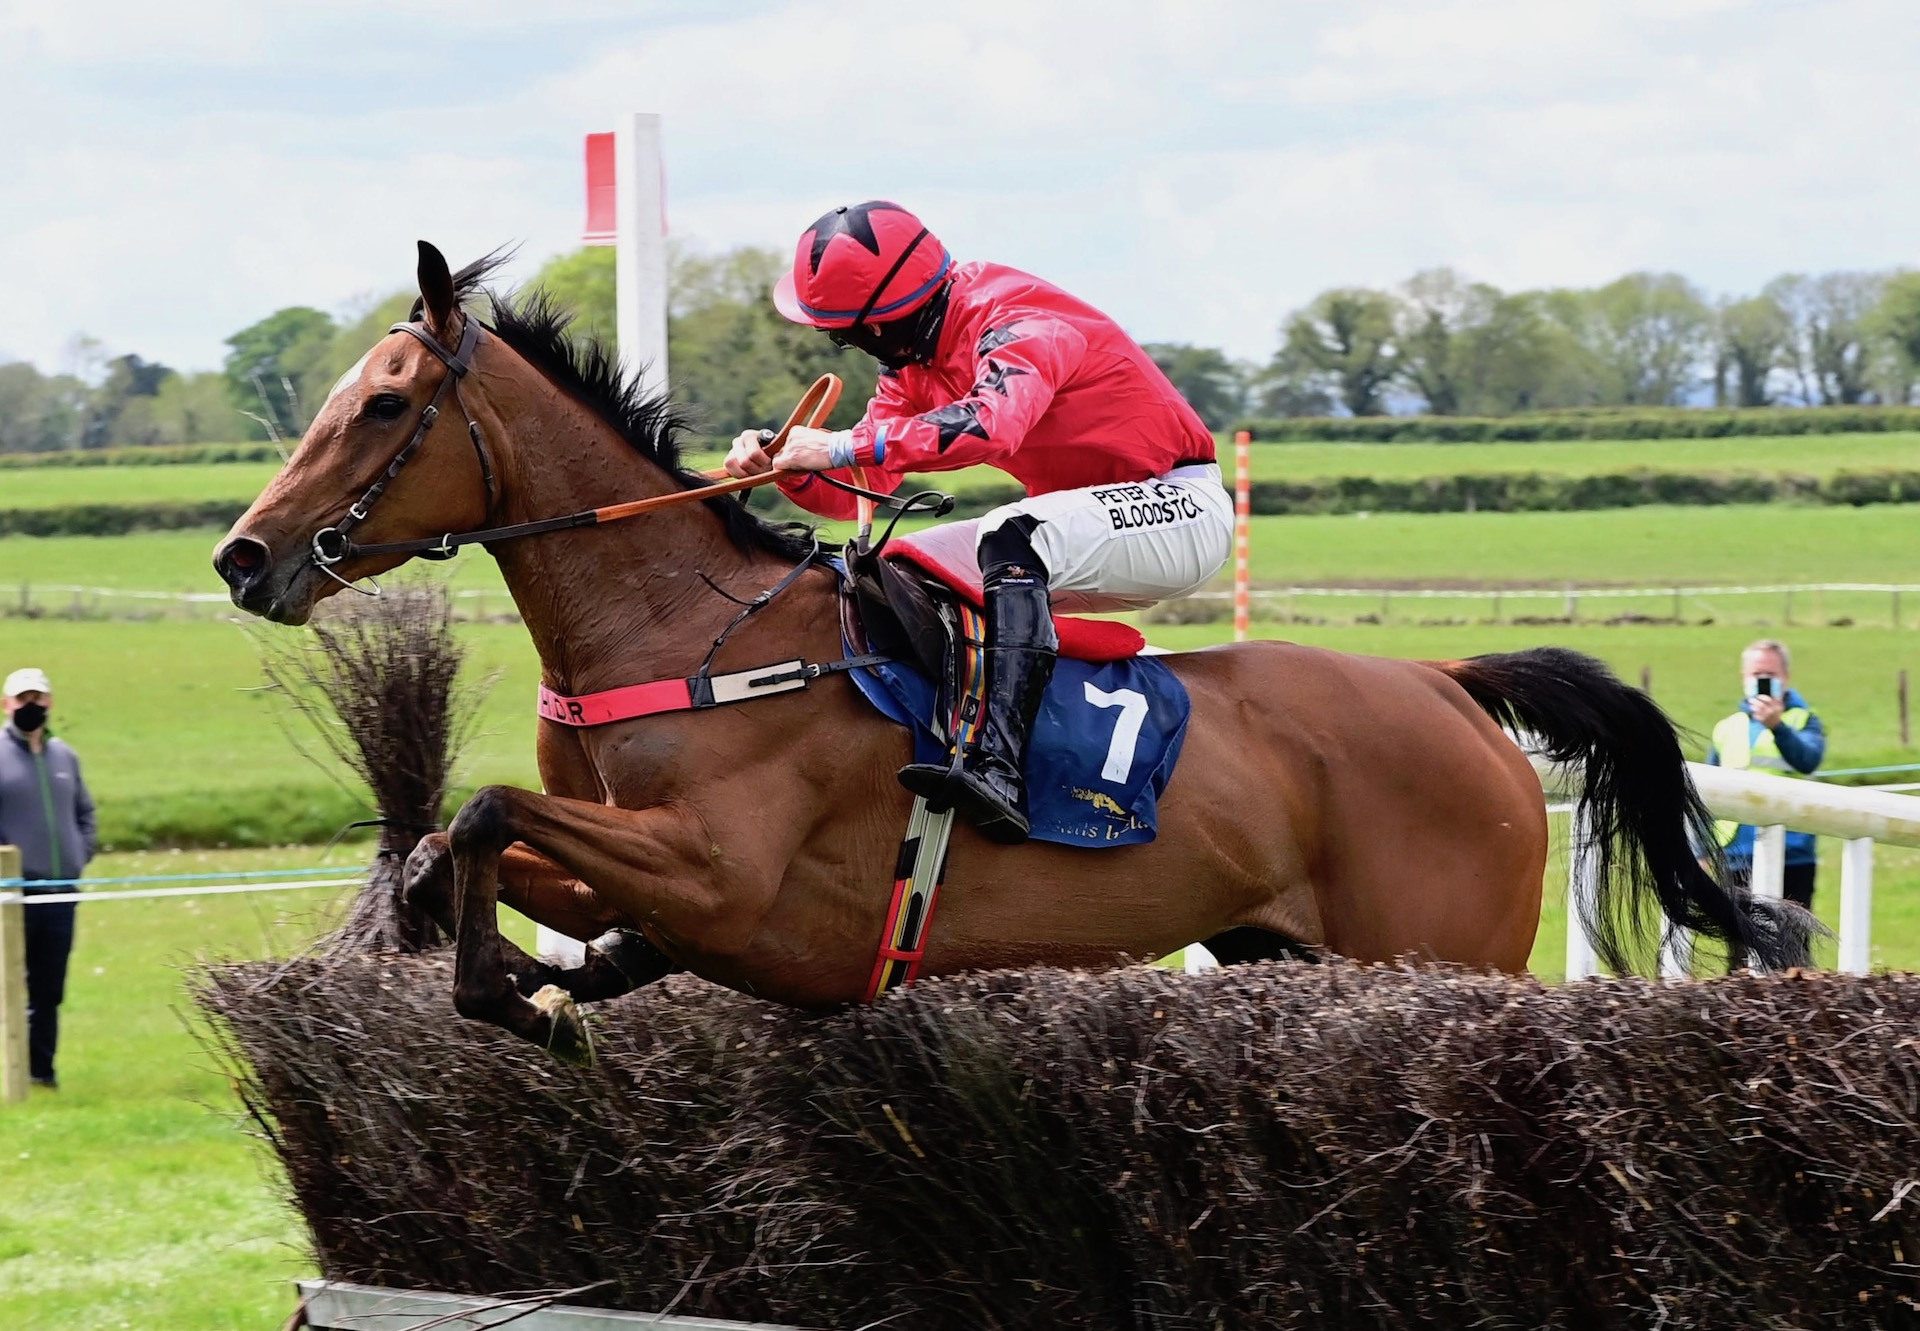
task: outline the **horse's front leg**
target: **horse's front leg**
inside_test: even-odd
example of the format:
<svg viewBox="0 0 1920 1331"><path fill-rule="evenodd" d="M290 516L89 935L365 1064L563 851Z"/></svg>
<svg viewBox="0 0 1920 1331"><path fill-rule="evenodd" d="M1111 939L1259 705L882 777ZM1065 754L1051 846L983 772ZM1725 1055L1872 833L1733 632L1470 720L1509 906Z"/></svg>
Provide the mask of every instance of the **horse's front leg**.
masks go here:
<svg viewBox="0 0 1920 1331"><path fill-rule="evenodd" d="M573 1061L587 1057L583 1025L561 994L536 988L557 980L553 968L528 957L499 934L498 913L502 854L517 841L592 890L595 880L620 882L629 924L647 923L671 938L704 929L718 897L710 888L712 859L697 820L678 808L622 810L499 785L480 789L455 818L448 835L453 871L456 956L455 1005L462 1015L500 1025ZM672 964L656 951L629 946L622 954L610 938L605 954L622 983L581 997L606 997L664 973Z"/></svg>

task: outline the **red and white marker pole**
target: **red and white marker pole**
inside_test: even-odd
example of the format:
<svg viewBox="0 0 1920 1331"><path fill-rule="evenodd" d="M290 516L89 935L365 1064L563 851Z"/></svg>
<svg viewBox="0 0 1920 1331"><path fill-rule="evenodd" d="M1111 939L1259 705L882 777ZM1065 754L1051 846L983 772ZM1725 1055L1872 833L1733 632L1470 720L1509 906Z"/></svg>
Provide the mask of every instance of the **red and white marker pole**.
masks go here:
<svg viewBox="0 0 1920 1331"><path fill-rule="evenodd" d="M1234 609L1234 640L1239 643L1248 640L1250 633L1250 497L1251 475L1250 459L1251 431L1241 430L1235 433L1235 536Z"/></svg>

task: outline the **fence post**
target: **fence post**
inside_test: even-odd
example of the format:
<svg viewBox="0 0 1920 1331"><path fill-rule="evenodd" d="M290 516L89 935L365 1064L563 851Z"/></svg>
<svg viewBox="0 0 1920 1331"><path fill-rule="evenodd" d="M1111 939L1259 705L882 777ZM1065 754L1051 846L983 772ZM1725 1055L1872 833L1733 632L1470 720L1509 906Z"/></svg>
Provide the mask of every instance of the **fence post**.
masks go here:
<svg viewBox="0 0 1920 1331"><path fill-rule="evenodd" d="M19 886L0 888L0 1103L17 1103L27 1098L29 1078L27 1025L27 993L23 890ZM21 852L14 846L0 844L0 880L21 878L23 870Z"/></svg>
<svg viewBox="0 0 1920 1331"><path fill-rule="evenodd" d="M1597 858L1593 846L1592 826L1583 797L1575 806L1569 834L1569 874L1567 898L1566 977L1568 981L1587 978L1597 973L1598 969L1595 951L1585 932L1583 921L1596 894L1597 882Z"/></svg>
<svg viewBox="0 0 1920 1331"><path fill-rule="evenodd" d="M1234 435L1235 453L1235 561L1233 610L1234 618L1234 641L1245 642L1250 635L1250 500L1251 472L1250 460L1251 430L1240 430Z"/></svg>
<svg viewBox="0 0 1920 1331"><path fill-rule="evenodd" d="M1762 899L1781 900L1783 896L1785 827L1780 824L1761 827L1756 827L1750 880L1752 896Z"/></svg>
<svg viewBox="0 0 1920 1331"><path fill-rule="evenodd" d="M1897 689L1899 736L1902 747L1910 747L1908 670L1903 668L1898 671L1897 680Z"/></svg>
<svg viewBox="0 0 1920 1331"><path fill-rule="evenodd" d="M1841 873L1839 931L1837 967L1841 973L1864 975L1870 970L1870 929L1874 844L1872 838L1855 838L1843 842Z"/></svg>
<svg viewBox="0 0 1920 1331"><path fill-rule="evenodd" d="M1677 926L1669 926L1664 934L1660 960L1660 973L1663 978L1680 979L1690 978L1692 971L1693 935L1690 930Z"/></svg>

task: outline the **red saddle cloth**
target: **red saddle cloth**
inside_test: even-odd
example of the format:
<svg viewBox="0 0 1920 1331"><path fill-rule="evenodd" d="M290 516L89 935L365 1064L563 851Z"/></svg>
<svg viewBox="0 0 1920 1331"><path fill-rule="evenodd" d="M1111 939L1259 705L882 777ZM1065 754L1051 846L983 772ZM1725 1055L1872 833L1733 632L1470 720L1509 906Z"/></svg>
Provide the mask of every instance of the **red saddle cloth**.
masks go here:
<svg viewBox="0 0 1920 1331"><path fill-rule="evenodd" d="M909 535L897 536L885 546L884 558L907 564L943 584L976 608L983 606L982 574L978 564L976 548L977 520L937 525ZM1082 618L1057 613L1063 604L1084 604L1084 599L1054 598L1060 656L1095 663L1118 661L1139 655L1147 645L1143 634L1133 625L1113 620Z"/></svg>

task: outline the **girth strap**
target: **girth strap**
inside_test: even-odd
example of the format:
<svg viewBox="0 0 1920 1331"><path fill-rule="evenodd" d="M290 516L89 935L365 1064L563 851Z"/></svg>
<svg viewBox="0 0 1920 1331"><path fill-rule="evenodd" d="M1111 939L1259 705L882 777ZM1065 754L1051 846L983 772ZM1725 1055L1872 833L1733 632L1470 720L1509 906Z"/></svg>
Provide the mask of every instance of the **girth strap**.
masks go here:
<svg viewBox="0 0 1920 1331"><path fill-rule="evenodd" d="M879 654L866 654L826 663L809 664L797 659L722 675L705 674L660 680L581 695L562 695L542 684L539 690L538 713L543 719L575 728L589 728L668 712L697 711L805 688L813 679L888 662L892 658Z"/></svg>

